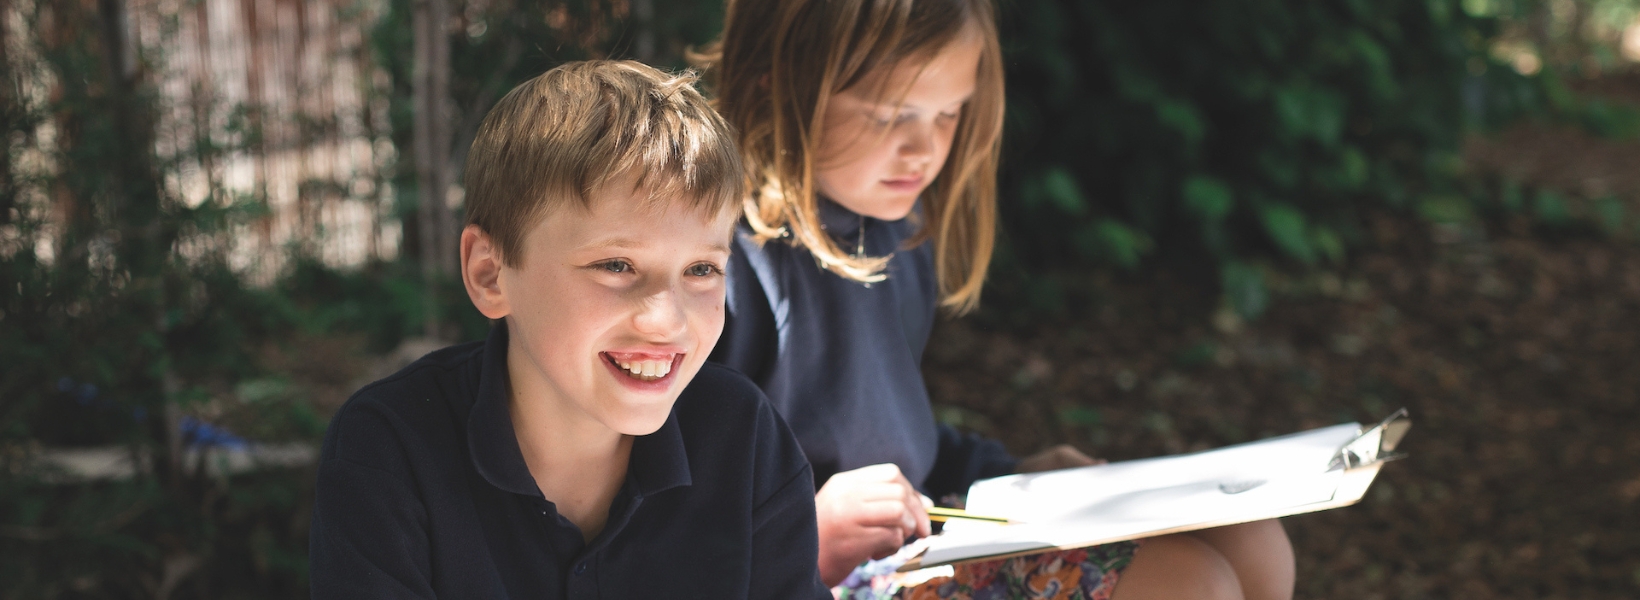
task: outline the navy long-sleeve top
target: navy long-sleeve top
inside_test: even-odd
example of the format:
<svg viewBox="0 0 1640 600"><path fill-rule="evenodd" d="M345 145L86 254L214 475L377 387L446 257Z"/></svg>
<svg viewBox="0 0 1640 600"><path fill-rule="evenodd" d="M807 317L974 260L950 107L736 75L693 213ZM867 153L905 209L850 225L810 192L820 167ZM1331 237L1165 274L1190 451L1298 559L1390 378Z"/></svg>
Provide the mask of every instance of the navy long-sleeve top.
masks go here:
<svg viewBox="0 0 1640 600"><path fill-rule="evenodd" d="M660 430L634 439L627 474L602 531L590 541L542 495L521 454L510 418L505 325L496 326L487 340L443 349L356 393L336 414L323 443L310 545L312 596L317 599L426 598L830 598L816 571L818 545L810 470L793 437L750 381L726 368L708 363L688 385Z"/></svg>
<svg viewBox="0 0 1640 600"><path fill-rule="evenodd" d="M891 255L884 281L867 284L851 281L823 269L807 250L777 239L758 246L744 222L737 230L728 271L728 323L711 358L746 373L761 387L795 433L813 467L817 487L835 473L879 463L893 463L925 493L933 497L965 492L974 480L1013 472L1016 463L999 444L936 423L919 366L934 322L939 294L929 242L910 248L901 247L917 231L916 216L892 222L863 217L823 198L820 202L822 224L844 249L862 245L869 256Z"/></svg>

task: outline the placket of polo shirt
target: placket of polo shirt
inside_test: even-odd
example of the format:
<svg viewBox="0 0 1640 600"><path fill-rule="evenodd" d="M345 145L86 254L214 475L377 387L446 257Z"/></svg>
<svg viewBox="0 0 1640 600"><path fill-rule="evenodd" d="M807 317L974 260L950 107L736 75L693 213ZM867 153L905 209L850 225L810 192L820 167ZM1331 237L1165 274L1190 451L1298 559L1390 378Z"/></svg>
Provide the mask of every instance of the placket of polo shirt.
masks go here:
<svg viewBox="0 0 1640 600"><path fill-rule="evenodd" d="M547 554L558 557L573 556L578 560L571 563L570 571L572 575L575 567L586 554L587 545L581 540L580 533L574 524L557 512L553 504L544 498L537 497L530 500L534 510L539 516L538 527L542 537L541 541L551 548Z"/></svg>
<svg viewBox="0 0 1640 600"><path fill-rule="evenodd" d="M571 569L571 576L566 587L571 598L598 598L597 556L624 527L630 522L632 517L644 501L644 495L634 493L626 504L625 508L614 518L607 522L606 526L587 548L577 557Z"/></svg>

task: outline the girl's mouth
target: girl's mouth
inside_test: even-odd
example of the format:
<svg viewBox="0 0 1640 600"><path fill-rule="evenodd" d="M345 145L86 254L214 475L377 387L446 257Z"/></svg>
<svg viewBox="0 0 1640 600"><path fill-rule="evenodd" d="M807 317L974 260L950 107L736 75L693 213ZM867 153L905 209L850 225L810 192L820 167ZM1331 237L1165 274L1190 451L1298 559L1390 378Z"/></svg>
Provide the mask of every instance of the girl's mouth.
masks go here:
<svg viewBox="0 0 1640 600"><path fill-rule="evenodd" d="M910 176L881 180L881 183L887 187L896 191L915 191L921 188L924 179L921 175L916 176Z"/></svg>

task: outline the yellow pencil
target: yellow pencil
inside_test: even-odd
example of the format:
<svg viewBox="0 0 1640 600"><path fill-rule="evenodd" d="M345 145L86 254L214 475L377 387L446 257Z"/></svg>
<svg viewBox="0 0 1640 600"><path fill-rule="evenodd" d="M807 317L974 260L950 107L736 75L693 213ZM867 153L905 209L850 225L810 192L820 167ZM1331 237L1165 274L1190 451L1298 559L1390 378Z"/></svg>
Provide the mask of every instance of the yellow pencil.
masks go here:
<svg viewBox="0 0 1640 600"><path fill-rule="evenodd" d="M974 514L960 509L934 507L926 509L931 521L944 522L953 519L968 519L1007 524L1015 522L1004 517Z"/></svg>

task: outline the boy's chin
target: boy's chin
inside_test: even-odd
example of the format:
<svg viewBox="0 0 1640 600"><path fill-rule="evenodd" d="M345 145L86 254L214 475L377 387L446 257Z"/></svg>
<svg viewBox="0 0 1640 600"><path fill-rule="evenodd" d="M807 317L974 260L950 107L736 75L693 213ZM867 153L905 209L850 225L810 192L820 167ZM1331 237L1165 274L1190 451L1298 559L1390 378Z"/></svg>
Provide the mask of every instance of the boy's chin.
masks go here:
<svg viewBox="0 0 1640 600"><path fill-rule="evenodd" d="M670 414L673 402L669 401L661 405L635 406L624 406L617 409L602 419L606 426L618 433L625 435L640 436L652 434L663 426Z"/></svg>

